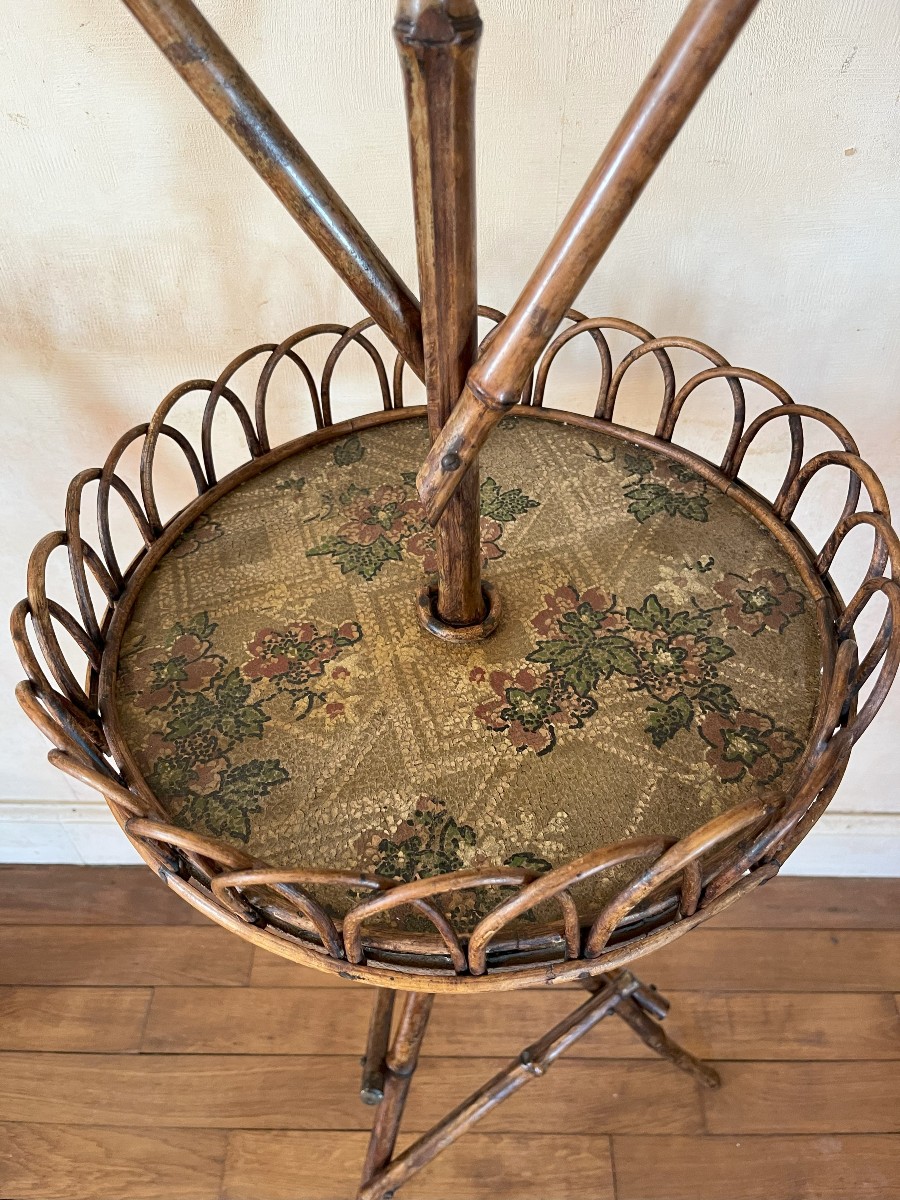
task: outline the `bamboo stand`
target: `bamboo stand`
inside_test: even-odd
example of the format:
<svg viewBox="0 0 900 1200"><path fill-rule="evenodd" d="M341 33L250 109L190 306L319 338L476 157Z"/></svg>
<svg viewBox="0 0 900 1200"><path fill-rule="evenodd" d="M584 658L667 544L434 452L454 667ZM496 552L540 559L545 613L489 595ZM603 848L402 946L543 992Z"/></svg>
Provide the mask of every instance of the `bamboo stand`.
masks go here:
<svg viewBox="0 0 900 1200"><path fill-rule="evenodd" d="M393 1154L408 1091L425 1035L434 997L426 993L410 993L405 997L397 1029L389 1050L386 1046L390 1029L391 1009L380 991L376 996L364 1065L362 1100L378 1105L357 1200L390 1200L399 1188L485 1115L527 1083L542 1076L559 1057L607 1016L615 1015L624 1020L650 1049L713 1090L721 1085L717 1073L667 1037L657 1022L668 1013L668 1001L624 969L592 979L583 985L592 995L535 1043L528 1046L502 1070L398 1156ZM382 1092L373 1092L369 1081L374 1070L384 1081Z"/></svg>
<svg viewBox="0 0 900 1200"><path fill-rule="evenodd" d="M759 373L735 367L702 343L653 335L620 318L585 318L572 304L753 10L757 0L692 0L512 310L477 349L474 147L474 88L481 22L473 0L400 0L395 30L406 91L421 302L417 301L191 0L123 0L168 60L342 278L372 317L352 327L322 325L240 355L213 384L196 380L170 392L151 421L120 437L103 467L81 472L69 487L65 530L42 538L29 563L28 596L13 612L13 635L27 677L17 692L24 710L53 743L53 765L100 791L141 855L185 901L236 935L299 963L376 987L361 1084L362 1101L377 1108L357 1200L390 1200L397 1189L492 1108L536 1077L603 1018L618 1016L656 1053L712 1089L719 1077L661 1031L668 1003L624 968L630 961L680 936L770 878L812 826L837 789L853 745L874 717L900 665L900 589L893 577L900 555L883 488L836 417L798 403ZM335 438L411 424L400 394L405 363L425 382L430 450L418 476L419 496L437 535L437 573L418 592L416 610L421 627L446 643L472 643L489 636L503 619L497 591L482 579L478 453L501 418L521 400L531 429L611 430L616 393L626 368L650 352L662 366L665 397L655 437L618 427L607 435L665 461L719 492L774 536L806 586L822 647L818 699L791 793L760 792L677 837L657 829L609 841L551 868L533 870L514 854L500 865L452 866L402 876L365 867L274 866L246 850L247 830L235 840L176 821L138 769L114 709L122 641L136 597L165 554L231 490L252 483L291 453L326 448ZM436 992L501 990L577 982L590 993L582 1004L410 1147L395 1156L398 1131ZM725 455L718 466L669 444L682 406L696 386L712 378L728 380L735 412ZM558 349L579 332L593 336L604 373L594 417L542 410L547 371ZM317 431L281 448L269 446L265 395L276 364L287 357L303 370ZM384 411L333 426L328 388L339 354L354 341L366 348L379 373ZM807 483L823 467L837 464L849 472L848 503L817 556L790 524ZM772 505L736 477L754 437L773 417L783 417L792 438L788 473ZM193 475L199 496L167 522L161 521L153 486L154 453L162 435L178 444ZM863 581L845 606L827 575L842 540L861 523L874 530L874 550ZM217 480L210 436L217 403L224 398L239 416L251 461ZM108 505L113 491L124 501L144 541L143 554L122 570L112 544ZM201 437L202 459L166 416L182 395L208 390ZM46 594L46 561L60 547L67 548L78 617ZM269 354L257 388L254 422L229 385L234 372L260 353ZM295 347L324 331L340 335L322 373L321 395ZM881 628L860 662L854 625L874 595L887 602ZM801 420L816 420L837 436L842 448L804 460ZM506 897L455 928L451 900L481 888ZM694 349L712 364L678 389L666 347ZM97 482L101 556L80 535L81 496ZM592 908L580 909L578 887L623 866L632 872ZM743 378L766 388L777 403L744 429ZM317 671L363 633L349 619L321 642ZM89 683L82 688L62 654L54 624L62 626L86 657ZM363 334L375 322L397 350L392 397L383 362ZM117 473L123 452L141 438L140 500ZM623 330L639 341L614 372L603 329ZM338 913L319 900L321 887L342 888L352 897ZM200 632L177 627L225 668L208 644L209 620ZM551 907L556 923L539 920L522 932L521 917ZM89 569L109 607L98 615L87 580ZM390 925L401 910L413 913L418 927ZM394 990L405 990L393 1032ZM569 711L570 729L580 728L584 709ZM860 706L857 693L870 678L875 686ZM255 737L270 718L256 707ZM864 483L872 511L857 508ZM50 675L37 659L29 622ZM562 320L575 323L550 343Z"/></svg>

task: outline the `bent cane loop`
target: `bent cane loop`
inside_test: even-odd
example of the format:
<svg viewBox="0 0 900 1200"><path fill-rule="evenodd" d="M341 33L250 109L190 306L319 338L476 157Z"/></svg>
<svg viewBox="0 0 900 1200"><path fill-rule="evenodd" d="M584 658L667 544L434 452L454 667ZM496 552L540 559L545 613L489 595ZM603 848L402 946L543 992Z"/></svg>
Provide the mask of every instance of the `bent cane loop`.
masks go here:
<svg viewBox="0 0 900 1200"><path fill-rule="evenodd" d="M517 400L525 382L552 335L601 258L756 5L757 0L692 0L541 260L486 352L472 369L456 407L430 451L418 476L419 495L433 525L437 522L494 426Z"/></svg>
<svg viewBox="0 0 900 1200"><path fill-rule="evenodd" d="M209 23L190 0L122 0L195 95L326 258L420 378L424 376L420 309L415 297Z"/></svg>

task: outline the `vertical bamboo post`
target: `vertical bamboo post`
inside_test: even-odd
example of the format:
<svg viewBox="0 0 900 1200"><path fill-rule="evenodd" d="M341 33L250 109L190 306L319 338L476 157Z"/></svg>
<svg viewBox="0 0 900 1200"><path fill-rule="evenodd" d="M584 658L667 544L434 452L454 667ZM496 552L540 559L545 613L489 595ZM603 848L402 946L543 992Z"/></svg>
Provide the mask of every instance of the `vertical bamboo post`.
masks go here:
<svg viewBox="0 0 900 1200"><path fill-rule="evenodd" d="M383 1097L376 1112L362 1175L362 1188L391 1161L402 1116L412 1078L417 1066L419 1053L427 1028L434 999L434 994L410 992L406 994L403 1000L395 1037L386 1058Z"/></svg>
<svg viewBox="0 0 900 1200"><path fill-rule="evenodd" d="M407 105L420 288L429 434L433 443L462 391L477 348L476 241L474 146L474 96L478 46L482 26L474 0L399 0L394 32L402 66ZM440 621L454 627L478 626L486 614L481 582L479 480L476 462L446 509L437 527L438 577L436 614Z"/></svg>

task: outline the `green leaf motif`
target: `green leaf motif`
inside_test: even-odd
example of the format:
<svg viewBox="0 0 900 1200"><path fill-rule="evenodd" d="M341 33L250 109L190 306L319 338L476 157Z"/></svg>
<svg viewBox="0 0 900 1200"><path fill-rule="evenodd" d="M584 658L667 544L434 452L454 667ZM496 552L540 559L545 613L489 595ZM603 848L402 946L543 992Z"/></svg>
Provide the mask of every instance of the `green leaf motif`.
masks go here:
<svg viewBox="0 0 900 1200"><path fill-rule="evenodd" d="M702 612L698 613L692 613L685 610L681 610L673 615L666 625L666 630L671 636L688 635L700 636L706 633L712 621L708 614ZM732 651L728 653L721 656L728 657ZM709 639L714 642L721 639ZM719 659L713 660L708 661L719 661Z"/></svg>
<svg viewBox="0 0 900 1200"><path fill-rule="evenodd" d="M178 622L172 628L172 636L175 638L186 635L192 635L203 641L209 640L217 628L217 624L210 620L208 613L204 611L196 615L189 622Z"/></svg>
<svg viewBox="0 0 900 1200"><path fill-rule="evenodd" d="M626 619L632 628L650 632L657 628L668 629L669 609L662 605L655 594L650 594L644 600L639 609L631 607L626 608Z"/></svg>
<svg viewBox="0 0 900 1200"><path fill-rule="evenodd" d="M597 673L589 656L581 656L575 661L569 664L562 673L562 679L578 696L585 697L589 696L597 681Z"/></svg>
<svg viewBox="0 0 900 1200"><path fill-rule="evenodd" d="M333 462L340 467L345 467L359 462L363 457L365 448L357 434L353 434L343 441L336 444L333 451Z"/></svg>
<svg viewBox="0 0 900 1200"><path fill-rule="evenodd" d="M480 494L480 510L482 515L496 520L502 524L512 521L530 509L539 506L539 502L529 497L518 488L513 488L503 492L493 478L488 477L481 483Z"/></svg>
<svg viewBox="0 0 900 1200"><path fill-rule="evenodd" d="M506 859L503 865L523 869L538 874L551 870L553 865L545 859L526 851L521 851L515 853Z"/></svg>
<svg viewBox="0 0 900 1200"><path fill-rule="evenodd" d="M637 653L626 637L614 634L597 639L586 627L580 626L587 637L579 636L578 640L541 641L527 657L528 662L547 664L552 674L580 697L588 697L601 678L609 679L617 673L632 677L639 672L640 662Z"/></svg>
<svg viewBox="0 0 900 1200"><path fill-rule="evenodd" d="M726 660L734 655L734 650L725 643L724 640L718 637L711 637L706 640L705 645L704 660L709 663L717 663Z"/></svg>
<svg viewBox="0 0 900 1200"><path fill-rule="evenodd" d="M216 728L217 720L217 705L204 693L197 693L190 697L168 723L164 735L165 741L177 741L198 733L210 732Z"/></svg>
<svg viewBox="0 0 900 1200"><path fill-rule="evenodd" d="M277 759L254 759L247 762L229 767L224 773L218 791L232 800L255 800L266 795L275 787L289 780L290 774Z"/></svg>
<svg viewBox="0 0 900 1200"><path fill-rule="evenodd" d="M643 483L627 488L624 495L631 501L627 509L641 524L657 513L669 511L669 515L675 515L670 510L669 489L659 483Z"/></svg>
<svg viewBox="0 0 900 1200"><path fill-rule="evenodd" d="M707 713L711 711L715 711L723 715L727 715L738 710L740 706L737 699L728 685L720 683L706 683L699 689L696 698L702 712Z"/></svg>
<svg viewBox="0 0 900 1200"><path fill-rule="evenodd" d="M649 705L647 709L648 720L645 729L650 735L655 746L659 749L680 730L689 728L693 718L692 704L682 692L668 701L662 701Z"/></svg>
<svg viewBox="0 0 900 1200"><path fill-rule="evenodd" d="M385 562L390 560L399 561L403 558L400 546L389 541L384 535L380 535L372 544L367 546L350 543L335 537L326 538L320 545L311 549L306 552L307 557L326 555L334 557L339 564L342 574L358 573L368 581L375 577Z"/></svg>
<svg viewBox="0 0 900 1200"><path fill-rule="evenodd" d="M680 515L689 520L705 523L708 519L709 498L704 495L690 496L678 493L671 493L673 499L674 515Z"/></svg>
<svg viewBox="0 0 900 1200"><path fill-rule="evenodd" d="M567 641L541 641L527 657L528 661L548 664L557 672L562 672L584 654L584 647Z"/></svg>
<svg viewBox="0 0 900 1200"><path fill-rule="evenodd" d="M708 519L709 498L705 495L693 495L673 490L662 484L654 482L642 482L625 488L624 494L630 502L627 509L641 524L658 513L664 513L670 517L681 516L689 520L705 523Z"/></svg>
<svg viewBox="0 0 900 1200"><path fill-rule="evenodd" d="M646 453L636 449L635 451L625 453L623 457L623 461L627 474L632 475L645 476L651 473L653 469L653 463L651 457Z"/></svg>
<svg viewBox="0 0 900 1200"><path fill-rule="evenodd" d="M161 756L147 777L147 781L156 796L163 797L176 797L187 793L195 778L194 766L185 755Z"/></svg>
<svg viewBox="0 0 900 1200"><path fill-rule="evenodd" d="M270 719L264 712L260 704L247 704L251 689L249 684L243 678L239 669L235 667L216 688L216 697L218 713L217 727L226 738L236 741L251 737L262 738L262 727Z"/></svg>
<svg viewBox="0 0 900 1200"><path fill-rule="evenodd" d="M277 490L292 492L299 494L303 491L306 481L304 477L291 477L280 480L276 485Z"/></svg>
<svg viewBox="0 0 900 1200"><path fill-rule="evenodd" d="M597 673L608 680L615 673L631 676L638 674L640 669L640 660L631 643L623 635L613 635L599 640L591 649L590 656Z"/></svg>
<svg viewBox="0 0 900 1200"><path fill-rule="evenodd" d="M359 486L352 482L338 497L339 503L345 507L350 505L355 499L370 495L370 488Z"/></svg>

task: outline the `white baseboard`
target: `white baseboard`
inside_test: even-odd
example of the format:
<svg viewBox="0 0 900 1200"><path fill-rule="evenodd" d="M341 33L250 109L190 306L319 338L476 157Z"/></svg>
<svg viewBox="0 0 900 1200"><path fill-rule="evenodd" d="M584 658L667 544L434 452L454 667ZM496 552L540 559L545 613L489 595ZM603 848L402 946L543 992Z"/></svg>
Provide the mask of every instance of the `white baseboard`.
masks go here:
<svg viewBox="0 0 900 1200"><path fill-rule="evenodd" d="M104 802L87 801L26 802L0 801L0 863L25 863L111 865L138 863L142 861L114 820Z"/></svg>
<svg viewBox="0 0 900 1200"><path fill-rule="evenodd" d="M54 863L99 865L118 865L141 861L102 802L22 802L0 801L0 863ZM900 814L828 812L787 863L783 873L801 875L900 876Z"/></svg>

